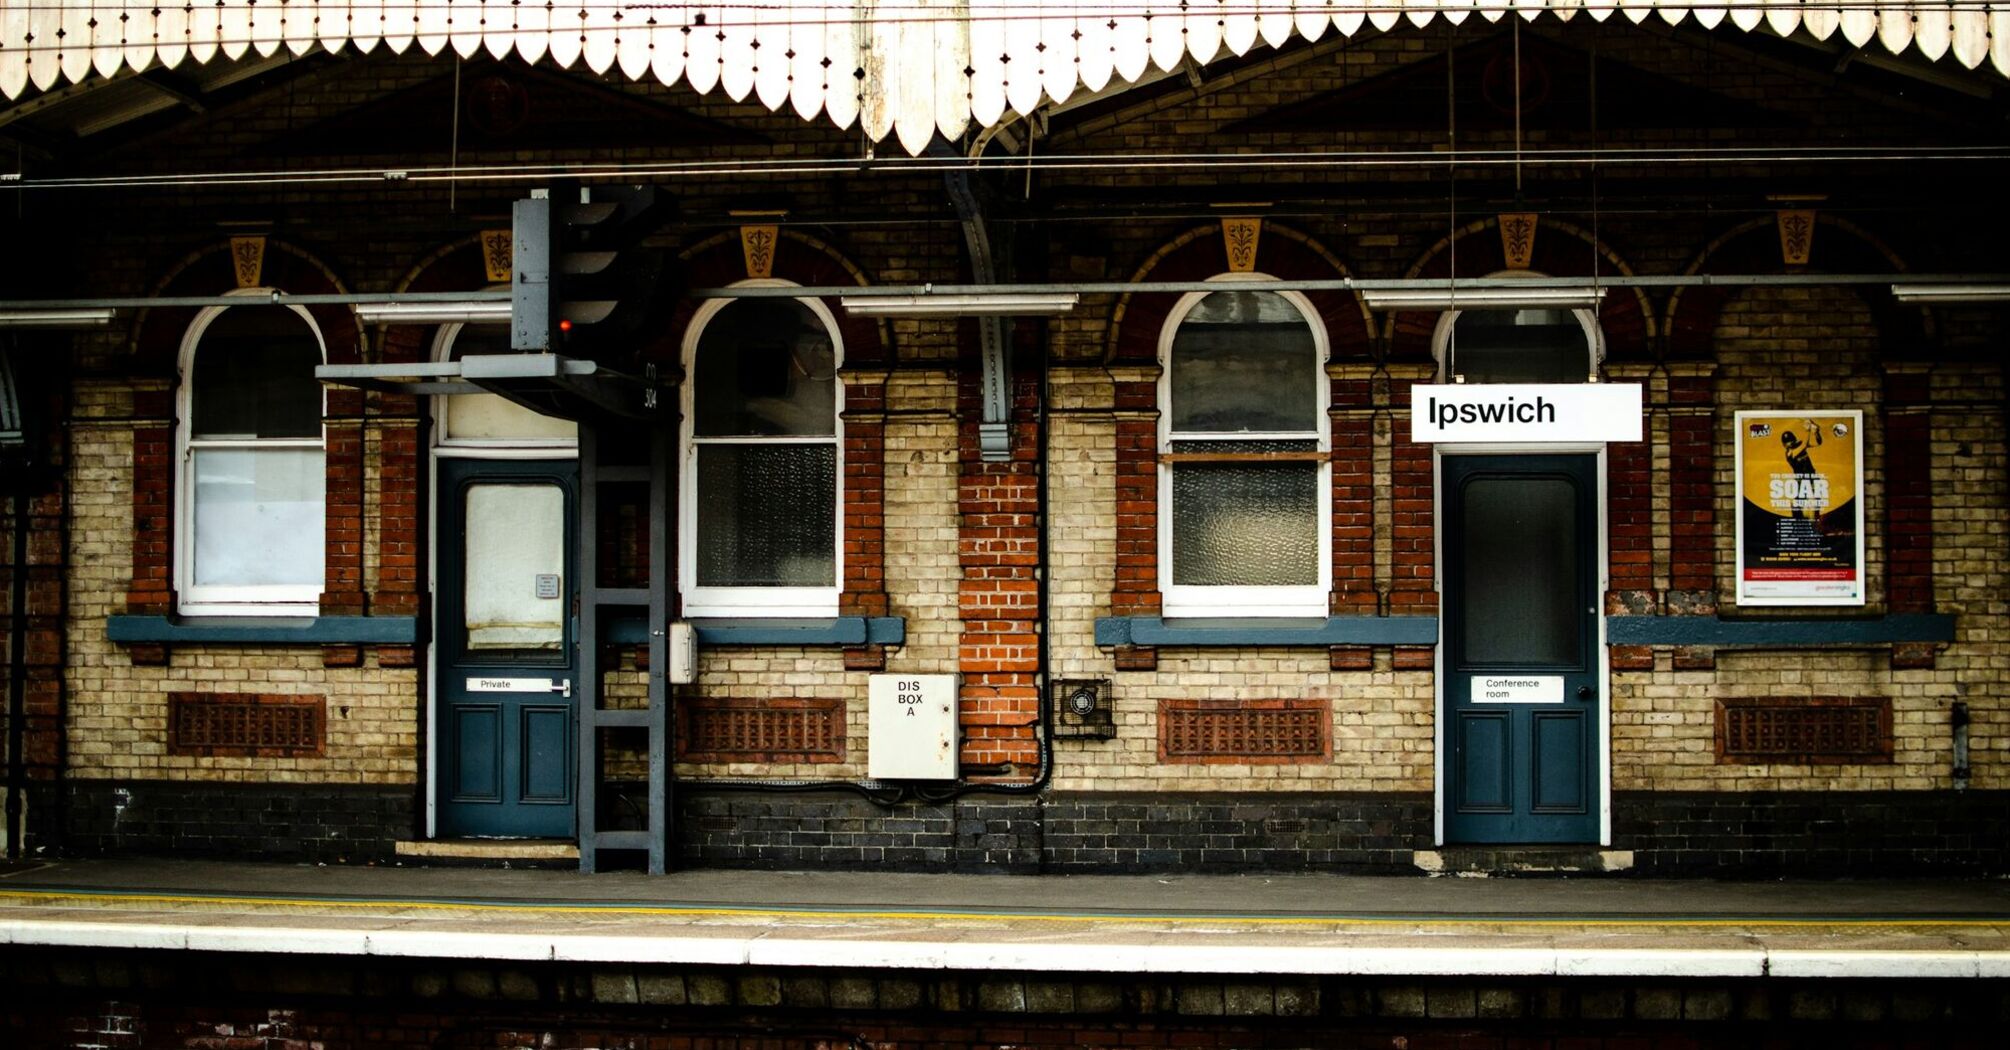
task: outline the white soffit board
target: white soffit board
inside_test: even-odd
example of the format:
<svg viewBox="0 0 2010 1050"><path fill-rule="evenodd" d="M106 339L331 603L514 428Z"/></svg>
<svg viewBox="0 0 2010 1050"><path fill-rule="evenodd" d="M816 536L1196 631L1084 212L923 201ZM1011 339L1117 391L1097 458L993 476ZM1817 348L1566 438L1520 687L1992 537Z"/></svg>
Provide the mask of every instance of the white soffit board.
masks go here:
<svg viewBox="0 0 2010 1050"><path fill-rule="evenodd" d="M1159 70L1171 72L1190 57L1198 63L1324 34L1427 26L1435 19L1538 17L1683 21L1808 35L1940 60L1948 56L1971 70L1986 62L2010 76L2010 7L1973 0L1776 2L1725 6L1698 0L1383 0L1315 6L1299 0L1110 0L1046 4L1037 0L768 0L764 3L643 4L640 0L572 0L558 8L458 0L332 0L313 4L210 0L197 7L172 7L149 0L0 0L0 96L10 99L90 76L286 52L297 57L315 46L373 51L506 55L675 84L793 112L807 121L821 114L841 129L857 121L875 140L891 132L910 155L919 155L937 131L953 141L969 127L995 125L1008 107L1019 112Z"/></svg>

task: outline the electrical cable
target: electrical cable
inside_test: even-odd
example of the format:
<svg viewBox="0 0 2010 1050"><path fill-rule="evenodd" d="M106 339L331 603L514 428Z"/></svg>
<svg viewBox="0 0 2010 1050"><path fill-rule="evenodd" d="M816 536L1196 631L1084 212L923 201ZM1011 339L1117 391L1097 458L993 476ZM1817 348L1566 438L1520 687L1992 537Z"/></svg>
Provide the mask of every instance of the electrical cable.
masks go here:
<svg viewBox="0 0 2010 1050"><path fill-rule="evenodd" d="M2009 162L2010 146L1964 146L1649 147L1608 149L1488 150L1452 154L1431 150L1333 151L1257 154L1136 153L1064 154L1002 158L811 158L522 164L449 167L312 169L303 171L263 170L70 177L35 179L19 174L0 175L0 188L49 189L278 186L339 183L404 185L454 181L503 183L564 178L735 178L751 176L875 175L912 176L959 170L978 171L1006 166L1050 170L1139 172L1265 170L1433 168L1443 165L1478 167L1695 164L1728 165Z"/></svg>

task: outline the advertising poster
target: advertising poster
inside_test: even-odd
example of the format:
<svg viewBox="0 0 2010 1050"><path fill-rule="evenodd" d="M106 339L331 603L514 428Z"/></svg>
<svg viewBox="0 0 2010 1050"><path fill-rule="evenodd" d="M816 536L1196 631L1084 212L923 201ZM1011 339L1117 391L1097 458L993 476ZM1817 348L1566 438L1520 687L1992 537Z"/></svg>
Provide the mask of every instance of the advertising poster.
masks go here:
<svg viewBox="0 0 2010 1050"><path fill-rule="evenodd" d="M1736 474L1739 493L1736 602L1741 605L1861 605L1865 603L1862 479L1862 415L1860 411L1784 412L1736 412Z"/></svg>

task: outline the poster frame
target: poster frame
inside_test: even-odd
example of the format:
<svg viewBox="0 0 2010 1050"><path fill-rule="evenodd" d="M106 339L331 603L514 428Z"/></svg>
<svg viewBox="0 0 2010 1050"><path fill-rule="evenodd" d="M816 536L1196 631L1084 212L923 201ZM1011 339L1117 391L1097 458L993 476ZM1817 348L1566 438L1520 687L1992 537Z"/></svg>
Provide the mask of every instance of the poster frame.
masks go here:
<svg viewBox="0 0 2010 1050"><path fill-rule="evenodd" d="M1733 414L1732 525L1735 545L1734 576L1734 604L1741 607L1860 607L1867 604L1866 518L1865 459L1863 413L1860 409L1809 408L1790 410L1740 410ZM1854 588L1849 595L1752 595L1748 591L1744 512L1745 496L1745 452L1747 428L1752 421L1795 424L1814 418L1849 419L1851 430L1854 518Z"/></svg>

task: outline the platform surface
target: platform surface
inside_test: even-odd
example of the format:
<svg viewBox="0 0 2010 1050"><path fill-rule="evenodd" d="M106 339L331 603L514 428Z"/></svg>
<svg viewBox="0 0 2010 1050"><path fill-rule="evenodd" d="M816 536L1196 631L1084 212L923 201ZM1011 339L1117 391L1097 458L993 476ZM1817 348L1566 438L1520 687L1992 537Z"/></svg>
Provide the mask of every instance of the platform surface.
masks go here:
<svg viewBox="0 0 2010 1050"><path fill-rule="evenodd" d="M2010 880L1733 882L1620 878L1501 879L1295 875L1028 876L709 870L659 876L489 869L337 867L208 861L122 859L53 862L0 873L0 944L454 958L905 969L1131 973L2010 978Z"/></svg>

